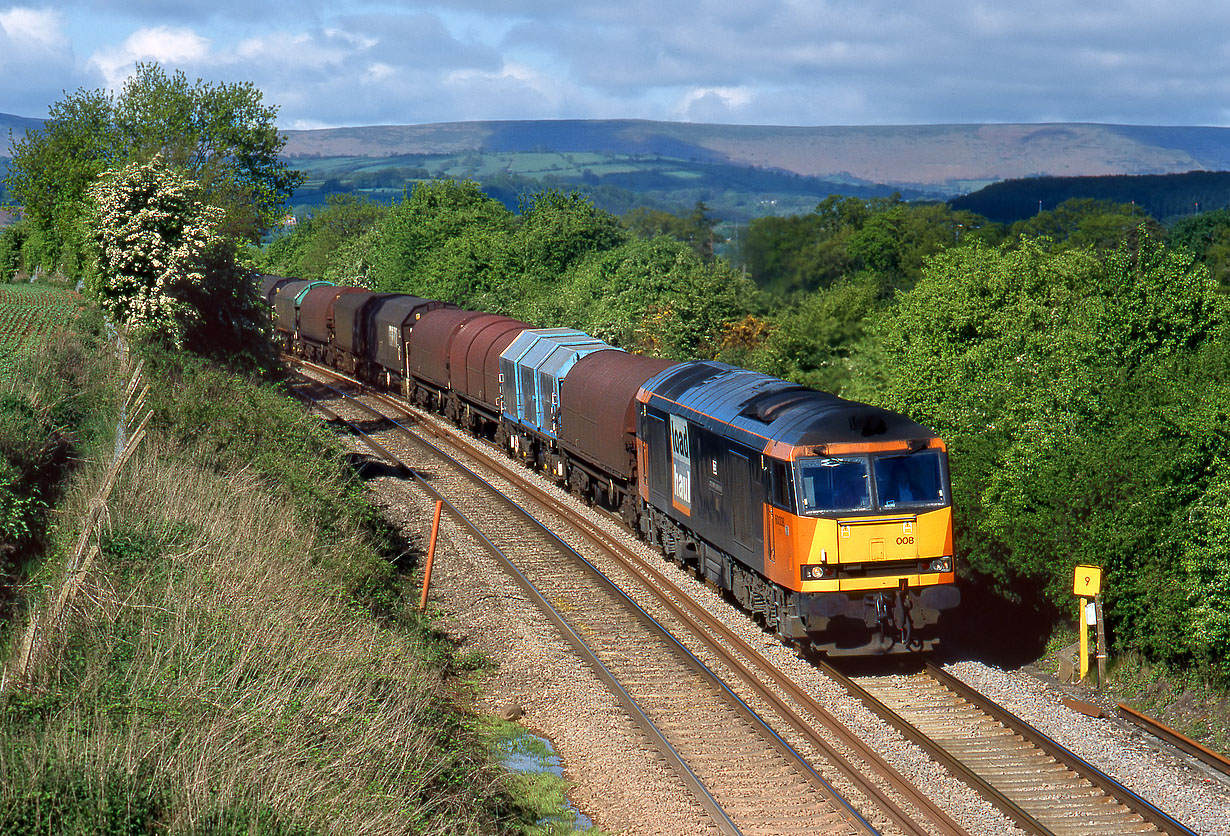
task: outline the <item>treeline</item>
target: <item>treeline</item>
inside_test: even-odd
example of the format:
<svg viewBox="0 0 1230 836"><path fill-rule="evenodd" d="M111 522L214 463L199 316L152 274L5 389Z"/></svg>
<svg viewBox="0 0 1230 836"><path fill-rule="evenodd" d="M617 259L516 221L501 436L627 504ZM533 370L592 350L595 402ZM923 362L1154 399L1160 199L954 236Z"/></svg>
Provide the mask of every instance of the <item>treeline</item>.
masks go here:
<svg viewBox="0 0 1230 836"><path fill-rule="evenodd" d="M948 202L953 209L974 212L1000 223L1009 223L1028 218L1043 210L1053 209L1066 201L1076 198L1085 198L1137 205L1153 218L1166 219L1197 215L1202 212L1230 208L1230 171L1192 171L1180 174L1025 178L998 182Z"/></svg>
<svg viewBox="0 0 1230 836"><path fill-rule="evenodd" d="M665 235L641 237L579 193L547 190L524 196L516 213L469 181L443 180L420 184L404 199L388 206L353 196L333 197L326 208L301 222L295 231L270 243L263 256L267 272L362 285L378 291L401 291L516 317L536 325L575 327L619 345L678 358L714 355L721 352L729 324L754 308L755 289L751 281L730 266L706 257L707 237L690 244ZM641 223L646 229L654 224L652 212Z"/></svg>
<svg viewBox="0 0 1230 836"><path fill-rule="evenodd" d="M737 165L688 156L674 157L655 154L600 152L557 152L544 147L529 151L471 151L455 154L415 154L380 160L360 158L314 157L292 158L289 162L306 173L307 180L295 193L295 206L306 209L322 206L329 195L349 193L391 203L403 190L430 179L474 179L485 192L515 211L518 196L544 189L581 190L600 208L618 215L641 205L681 212L701 200L711 206L728 222L747 222L766 213L805 211L833 191L860 198L888 195L892 189L875 183L801 175L779 169ZM920 191L903 191L908 200L929 196Z"/></svg>
<svg viewBox="0 0 1230 836"><path fill-rule="evenodd" d="M1225 275L1230 213L1209 213L1165 229L1136 205L1074 200L1010 226L943 205L831 196L806 215L755 220L744 230L731 262L712 256L720 241L705 206L679 216L645 210L616 218L577 193L546 191L524 198L516 213L483 194L474 183L424 183L390 207L341 197L265 249L265 270L413 293L519 317L537 326L575 326L629 349L676 357L717 358L902 411L937 430L951 445L958 553L967 582L1043 626L1066 619L1073 565L1090 562L1106 568L1106 606L1115 648L1230 679L1230 505L1230 351L1226 297L1217 277Z"/></svg>

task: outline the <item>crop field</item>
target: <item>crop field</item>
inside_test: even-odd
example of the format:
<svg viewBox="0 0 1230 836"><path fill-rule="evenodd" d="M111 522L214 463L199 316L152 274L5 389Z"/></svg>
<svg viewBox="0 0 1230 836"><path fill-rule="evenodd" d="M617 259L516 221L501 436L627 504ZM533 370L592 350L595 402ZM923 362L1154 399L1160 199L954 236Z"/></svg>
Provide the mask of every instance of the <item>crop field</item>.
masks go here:
<svg viewBox="0 0 1230 836"><path fill-rule="evenodd" d="M81 300L79 294L65 288L36 284L0 284L0 377L9 377L17 360L23 353L44 342L59 328L72 321L80 310Z"/></svg>

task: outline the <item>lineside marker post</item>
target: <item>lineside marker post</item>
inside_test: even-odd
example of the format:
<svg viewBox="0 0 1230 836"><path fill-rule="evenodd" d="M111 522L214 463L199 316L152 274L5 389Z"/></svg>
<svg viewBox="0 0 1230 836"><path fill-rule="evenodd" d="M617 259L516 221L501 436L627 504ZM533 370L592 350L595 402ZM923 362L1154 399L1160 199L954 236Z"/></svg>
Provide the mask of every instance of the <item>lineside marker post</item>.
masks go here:
<svg viewBox="0 0 1230 836"><path fill-rule="evenodd" d="M1089 617L1088 598L1093 598L1100 604L1101 567L1079 565L1075 567L1073 591L1079 598L1078 630L1079 634L1079 674L1081 681L1087 677L1089 670L1088 626L1095 622L1099 627L1099 634L1103 635L1100 624L1100 606L1094 608L1094 620ZM1105 663L1100 641L1099 644L1099 675L1103 674Z"/></svg>
<svg viewBox="0 0 1230 836"><path fill-rule="evenodd" d="M424 577L421 597L419 607L420 612L425 611L429 590L439 525L443 502L437 499L435 506Z"/></svg>
<svg viewBox="0 0 1230 836"><path fill-rule="evenodd" d="M1108 651L1102 607L1101 593L1094 596L1094 602L1097 624L1097 652L1098 682L1099 686L1105 682Z"/></svg>
<svg viewBox="0 0 1230 836"><path fill-rule="evenodd" d="M1078 615L1079 643L1079 678L1083 681L1089 673L1089 658L1088 635L1086 620L1087 599L1080 596Z"/></svg>

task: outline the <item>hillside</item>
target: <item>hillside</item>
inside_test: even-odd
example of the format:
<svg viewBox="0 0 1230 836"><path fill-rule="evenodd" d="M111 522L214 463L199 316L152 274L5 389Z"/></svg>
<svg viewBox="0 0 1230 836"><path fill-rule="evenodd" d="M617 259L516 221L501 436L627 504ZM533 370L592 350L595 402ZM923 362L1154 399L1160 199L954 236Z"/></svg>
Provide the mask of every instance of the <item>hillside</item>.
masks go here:
<svg viewBox="0 0 1230 836"><path fill-rule="evenodd" d="M0 113L0 159L6 159L11 157L9 139L10 133L19 139L23 136L26 130L38 128L42 125L43 120L23 117L8 114Z"/></svg>
<svg viewBox="0 0 1230 836"><path fill-rule="evenodd" d="M1180 174L1162 175L1118 175L1099 177L1044 177L998 182L948 202L953 209L971 211L997 222L1010 223L1030 217L1042 209L1053 209L1061 203L1072 198L1089 198L1139 206L1149 215L1163 221L1200 212L1230 208L1230 172L1193 171Z"/></svg>
<svg viewBox="0 0 1230 836"><path fill-rule="evenodd" d="M778 205L766 211L789 211L795 202L805 207L834 190L852 194L903 192L908 197L949 197L974 191L991 183L1022 178L1167 174L1230 169L1230 128L1134 126L1087 124L1024 124L808 127L729 125L621 120L549 120L541 121L487 121L286 131L285 156L308 172L319 188L335 176L355 188L382 188L385 184L355 185L347 175L404 169L386 185L398 193L407 182L423 176L474 176L486 183L503 175L534 182L603 186L667 203L701 200L723 203L745 215L785 197L788 207ZM0 129L19 135L40 121L0 114ZM586 155L581 159L547 159L552 155ZM0 143L0 160L8 154L7 143Z"/></svg>
<svg viewBox="0 0 1230 836"><path fill-rule="evenodd" d="M480 122L289 131L285 154L291 158L457 154L462 152L503 153L541 150L658 156L698 162L776 169L804 176L899 186L957 195L996 181L1023 177L1169 173L1230 168L1230 129L1220 128L1051 124L827 127L740 126L624 120Z"/></svg>

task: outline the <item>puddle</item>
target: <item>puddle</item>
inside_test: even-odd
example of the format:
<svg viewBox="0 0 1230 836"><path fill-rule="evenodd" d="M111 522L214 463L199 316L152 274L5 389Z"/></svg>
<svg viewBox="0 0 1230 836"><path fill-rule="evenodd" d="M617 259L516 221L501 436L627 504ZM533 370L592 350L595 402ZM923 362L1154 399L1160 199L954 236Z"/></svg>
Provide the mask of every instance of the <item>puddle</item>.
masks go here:
<svg viewBox="0 0 1230 836"><path fill-rule="evenodd" d="M503 738L498 744L501 760L506 768L511 771L528 775L534 773L550 773L559 779L559 792L561 796L562 814L570 819L552 815L539 821L540 825L570 825L574 831L584 832L593 828L593 822L573 806L564 793L563 772L560 759L555 753L549 741L522 729L519 733Z"/></svg>

